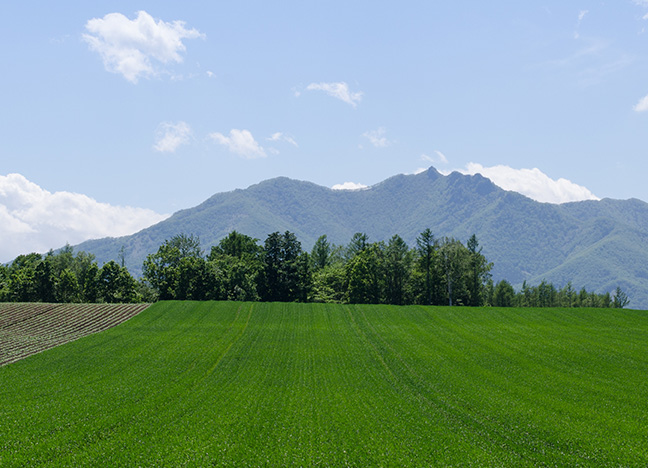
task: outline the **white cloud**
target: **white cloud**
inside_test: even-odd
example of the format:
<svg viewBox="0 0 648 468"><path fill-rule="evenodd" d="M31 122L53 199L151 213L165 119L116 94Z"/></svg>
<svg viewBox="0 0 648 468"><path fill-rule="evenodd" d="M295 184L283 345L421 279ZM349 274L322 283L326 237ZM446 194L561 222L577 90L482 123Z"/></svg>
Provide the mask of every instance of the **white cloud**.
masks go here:
<svg viewBox="0 0 648 468"><path fill-rule="evenodd" d="M391 143L385 136L386 129L383 127L381 127L376 130L368 131L362 134L362 136L368 139L374 147L380 148L389 146Z"/></svg>
<svg viewBox="0 0 648 468"><path fill-rule="evenodd" d="M578 15L578 20L577 22L576 29L573 34L575 39L579 39L580 37L578 30L580 27L582 21L589 11L587 10L581 10Z"/></svg>
<svg viewBox="0 0 648 468"><path fill-rule="evenodd" d="M296 147L298 147L298 145L294 138L281 132L275 132L266 140L275 142L284 141Z"/></svg>
<svg viewBox="0 0 648 468"><path fill-rule="evenodd" d="M204 34L195 29L185 29L185 23L181 21L165 22L161 20L157 21L145 11L139 11L136 18L132 21L120 13L110 13L101 18L90 19L85 26L87 33L82 36L91 49L100 55L107 71L121 74L124 78L133 83L137 83L140 77L150 77L159 74L159 64L166 65L173 62L180 63L184 60L180 54L186 50L183 39L205 38Z"/></svg>
<svg viewBox="0 0 648 468"><path fill-rule="evenodd" d="M320 83L311 83L305 89L309 91L317 90L326 92L328 95L341 100L349 104L355 108L362 98L363 92L351 92L346 82L336 82L328 83L322 82Z"/></svg>
<svg viewBox="0 0 648 468"><path fill-rule="evenodd" d="M440 151L436 150L434 150L435 156L432 157L428 155L424 154L421 155L421 160L433 163L438 163L447 164L448 160L446 156Z"/></svg>
<svg viewBox="0 0 648 468"><path fill-rule="evenodd" d="M363 184L351 182L345 182L342 184L337 184L331 187L334 190L358 190L365 189L369 186Z"/></svg>
<svg viewBox="0 0 648 468"><path fill-rule="evenodd" d="M648 111L648 95L647 95L642 98L639 101L634 107L633 109L637 112L643 112Z"/></svg>
<svg viewBox="0 0 648 468"><path fill-rule="evenodd" d="M494 183L505 190L514 191L522 194L537 201L557 204L585 200L599 200L596 196L586 188L563 178L556 180L552 179L538 169L515 169L508 166L500 165L485 167L477 163L469 163L465 169L457 171L466 174L473 175L478 173L489 179Z"/></svg>
<svg viewBox="0 0 648 468"><path fill-rule="evenodd" d="M111 205L99 202L85 195L67 192L49 192L19 174L9 174L0 178L0 262L10 261L18 255L33 252L45 252L51 249L61 247L67 242L74 244L94 238L129 235L165 219L169 215L162 215L147 209Z"/></svg>
<svg viewBox="0 0 648 468"><path fill-rule="evenodd" d="M190 126L186 122L180 121L176 123L164 122L159 125L156 131L156 141L153 147L156 151L163 152L175 152L178 147L189 142L192 134Z"/></svg>
<svg viewBox="0 0 648 468"><path fill-rule="evenodd" d="M267 156L265 150L255 140L251 133L247 130L232 129L230 132L229 137L227 137L220 133L211 133L208 137L220 144L228 147L229 151L246 159L262 158Z"/></svg>

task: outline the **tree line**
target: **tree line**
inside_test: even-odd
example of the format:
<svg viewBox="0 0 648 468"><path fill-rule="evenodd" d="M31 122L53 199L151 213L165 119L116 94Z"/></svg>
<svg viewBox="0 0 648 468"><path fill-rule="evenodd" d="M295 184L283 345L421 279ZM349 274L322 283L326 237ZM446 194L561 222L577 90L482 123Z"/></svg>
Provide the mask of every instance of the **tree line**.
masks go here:
<svg viewBox="0 0 648 468"><path fill-rule="evenodd" d="M121 303L146 302L154 296L143 282L135 280L125 267L114 261L110 261L99 268L93 256L82 251L74 255L73 248L68 245L56 253L51 251L45 255L34 253L19 256L7 266L0 265L0 302L27 302L72 303L78 302L93 303L99 302L108 303Z"/></svg>
<svg viewBox="0 0 648 468"><path fill-rule="evenodd" d="M23 255L7 266L0 266L0 301L83 302L151 302L157 300L215 300L358 303L403 305L407 304L518 307L624 307L630 302L620 287L613 293L598 294L582 289L576 293L570 282L560 290L543 280L537 287L525 284L517 293L508 281L502 280L494 284L490 273L493 266L484 256L476 236L472 235L465 244L454 238L436 238L429 228L417 236L415 246L411 247L397 234L385 242L371 242L366 234L357 232L346 246L329 243L326 234L320 237L310 252L305 252L295 234L289 231L270 233L262 244L250 236L233 231L205 254L197 236L181 234L167 240L143 261L143 278L135 280L121 262L110 261L99 268L92 255L80 252L75 255L69 245L57 253Z"/></svg>

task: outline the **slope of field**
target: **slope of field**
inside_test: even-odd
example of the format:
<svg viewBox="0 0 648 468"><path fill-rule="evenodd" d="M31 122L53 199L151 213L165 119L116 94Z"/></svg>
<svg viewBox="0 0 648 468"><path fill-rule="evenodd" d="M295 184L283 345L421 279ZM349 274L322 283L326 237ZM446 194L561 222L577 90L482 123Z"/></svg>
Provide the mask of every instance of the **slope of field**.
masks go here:
<svg viewBox="0 0 648 468"><path fill-rule="evenodd" d="M164 303L157 304L120 326L0 368L0 465L129 466L285 466L426 466L474 464L478 466L647 466L646 429L648 416L648 313L628 310L579 310L487 309L239 303Z"/></svg>
<svg viewBox="0 0 648 468"><path fill-rule="evenodd" d="M0 303L0 366L82 337L108 329L129 319L146 308L149 304L56 304L34 303Z"/></svg>

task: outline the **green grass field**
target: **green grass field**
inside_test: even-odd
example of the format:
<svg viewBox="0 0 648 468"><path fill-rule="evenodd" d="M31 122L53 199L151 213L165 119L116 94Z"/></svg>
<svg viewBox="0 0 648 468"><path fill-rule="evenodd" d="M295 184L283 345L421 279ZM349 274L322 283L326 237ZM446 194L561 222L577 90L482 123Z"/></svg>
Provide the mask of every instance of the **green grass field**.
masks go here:
<svg viewBox="0 0 648 468"><path fill-rule="evenodd" d="M44 352L0 368L0 466L62 465L67 466L244 466L249 465L402 466L457 465L498 466L648 466L648 312L624 310L490 309L242 303L193 303L165 302L156 304L117 327Z"/></svg>

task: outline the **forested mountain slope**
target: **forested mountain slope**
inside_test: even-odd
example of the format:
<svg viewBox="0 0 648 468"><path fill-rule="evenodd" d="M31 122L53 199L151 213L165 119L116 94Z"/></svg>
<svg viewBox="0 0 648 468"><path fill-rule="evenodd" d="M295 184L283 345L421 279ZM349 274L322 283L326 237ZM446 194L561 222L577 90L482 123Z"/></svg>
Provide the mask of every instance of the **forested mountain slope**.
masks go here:
<svg viewBox="0 0 648 468"><path fill-rule="evenodd" d="M270 232L291 230L308 250L320 235L327 234L329 241L345 245L357 231L366 233L372 241L385 240L398 233L413 247L417 234L429 227L437 237L452 236L464 241L472 234L476 234L489 261L494 262L493 275L495 280L504 278L517 285L526 280L535 285L544 278L559 287L571 280L575 288L585 287L598 292L610 291L619 284L631 298L630 307L648 309L648 204L638 200L614 200L588 201L556 205L537 202L517 193L504 191L480 175L470 176L455 173L445 176L432 168L418 175L397 175L367 189L352 191L337 191L311 183L283 178L271 179L242 190L216 194L196 207L180 211L164 221L130 236L87 241L74 248L96 254L99 263L119 258L120 248L124 249L126 264L131 272L139 275L143 259L167 239L179 233L198 235L205 250L234 229L263 241Z"/></svg>

